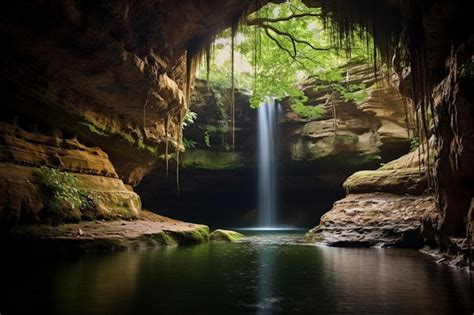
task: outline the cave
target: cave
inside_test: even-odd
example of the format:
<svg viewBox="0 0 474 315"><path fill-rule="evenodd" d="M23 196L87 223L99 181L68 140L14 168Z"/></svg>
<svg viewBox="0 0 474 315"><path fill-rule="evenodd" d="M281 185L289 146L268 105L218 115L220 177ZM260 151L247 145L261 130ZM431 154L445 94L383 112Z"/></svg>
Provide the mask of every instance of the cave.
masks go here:
<svg viewBox="0 0 474 315"><path fill-rule="evenodd" d="M6 292L0 295L0 314L150 314L228 313L233 314L474 314L473 262L474 220L474 33L467 2L460 0L215 0L197 1L143 0L63 1L21 0L5 2L0 16L3 35L0 120L0 241L3 247L1 281Z"/></svg>

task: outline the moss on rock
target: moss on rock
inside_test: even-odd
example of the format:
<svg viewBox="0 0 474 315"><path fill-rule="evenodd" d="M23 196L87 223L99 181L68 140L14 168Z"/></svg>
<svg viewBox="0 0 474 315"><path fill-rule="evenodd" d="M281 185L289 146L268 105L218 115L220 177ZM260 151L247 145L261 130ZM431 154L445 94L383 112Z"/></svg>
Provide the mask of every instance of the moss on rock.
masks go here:
<svg viewBox="0 0 474 315"><path fill-rule="evenodd" d="M183 167L192 167L200 169L214 170L218 170L235 169L240 168L244 166L244 162L242 158L238 153L232 152L216 152L201 150L194 150L185 152L183 159Z"/></svg>
<svg viewBox="0 0 474 315"><path fill-rule="evenodd" d="M220 241L233 242L244 237L244 235L238 232L229 230L224 230L218 229L211 233L209 237L209 240L214 241Z"/></svg>

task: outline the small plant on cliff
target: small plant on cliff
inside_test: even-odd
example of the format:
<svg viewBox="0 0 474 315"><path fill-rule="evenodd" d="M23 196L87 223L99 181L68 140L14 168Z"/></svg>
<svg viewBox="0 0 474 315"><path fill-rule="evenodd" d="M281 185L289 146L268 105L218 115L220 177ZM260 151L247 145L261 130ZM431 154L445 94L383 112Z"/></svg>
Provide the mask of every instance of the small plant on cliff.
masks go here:
<svg viewBox="0 0 474 315"><path fill-rule="evenodd" d="M190 110L188 110L185 115L184 117L183 124L183 128L184 128L194 123L197 118L197 113Z"/></svg>
<svg viewBox="0 0 474 315"><path fill-rule="evenodd" d="M326 111L325 109L320 106L308 106L301 103L297 103L292 105L291 106L292 110L299 115L305 118L313 119L317 119L321 117Z"/></svg>
<svg viewBox="0 0 474 315"><path fill-rule="evenodd" d="M204 133L204 142L207 147L208 147L212 146L210 144L210 138L209 131L207 128Z"/></svg>
<svg viewBox="0 0 474 315"><path fill-rule="evenodd" d="M353 84L345 86L343 84L337 83L330 84L339 94L346 102L362 102L368 99L368 94L366 91L366 85L363 83L357 84Z"/></svg>
<svg viewBox="0 0 474 315"><path fill-rule="evenodd" d="M419 146L420 145L419 138L417 137L410 139L410 152L412 152L416 150Z"/></svg>
<svg viewBox="0 0 474 315"><path fill-rule="evenodd" d="M79 221L81 218L81 211L93 210L96 206L95 198L94 194L78 187L78 179L73 175L67 172L63 172L56 169L43 166L37 172L42 185L50 199L46 210L47 216L54 221L75 222Z"/></svg>
<svg viewBox="0 0 474 315"><path fill-rule="evenodd" d="M197 142L191 139L185 138L183 138L183 143L185 150L191 150L195 148L197 144Z"/></svg>

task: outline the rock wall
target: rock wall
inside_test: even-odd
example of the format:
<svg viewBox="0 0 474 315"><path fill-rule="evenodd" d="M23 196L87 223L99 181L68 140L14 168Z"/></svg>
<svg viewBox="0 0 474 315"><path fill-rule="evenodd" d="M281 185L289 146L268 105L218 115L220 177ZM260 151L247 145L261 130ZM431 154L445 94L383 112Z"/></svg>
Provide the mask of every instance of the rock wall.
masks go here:
<svg viewBox="0 0 474 315"><path fill-rule="evenodd" d="M322 106L326 112L318 119L309 119L300 116L292 110L288 100L283 100L280 124L280 146L282 162L288 164L295 162L308 162L324 160L359 165L378 160L391 150L399 152L398 156L407 152L409 140L413 135L414 124L411 116L412 102L404 97L391 85L387 76L379 77L377 85L372 66L361 62L353 62L341 68L341 72L348 75L349 81L340 83L353 85L363 83L366 87L360 92L368 94L363 101L345 100L335 89L325 86L323 82L309 82L302 86L308 98L308 106ZM198 155L205 159L205 152L213 152L224 156L229 149L229 142L230 91L208 86L205 81L197 80L191 99L191 110L197 113L197 118L194 124L184 130L184 137L195 142L195 147L184 154L184 162L188 159L196 160ZM255 156L255 137L257 130L256 111L249 107L249 100L244 91L238 91L236 99L236 148L232 155L228 154L230 166L235 159L236 153L240 158L238 163L233 163L236 167L252 163Z"/></svg>
<svg viewBox="0 0 474 315"><path fill-rule="evenodd" d="M130 219L137 218L141 205L140 198L120 180L106 153L98 147L92 148L84 146L75 138L65 138L61 133L51 136L26 131L18 126L0 123L0 220L1 224L14 225L21 223L44 223L52 220L65 221L77 221L81 219ZM82 198L91 198L82 200L81 204L71 204L70 199L74 197L66 194L61 194L58 201L62 203L59 212L52 213L50 205L57 191L48 191L47 184L61 185L61 182L49 183L41 176L40 167L46 167L50 169L58 169L65 173L72 173L77 180L77 186L72 188L83 191ZM60 180L62 172L51 180Z"/></svg>
<svg viewBox="0 0 474 315"><path fill-rule="evenodd" d="M420 167L418 160L418 152L414 151L374 171L361 171L354 174L345 181L344 186L348 195L343 199L336 202L331 210L322 217L318 226L308 232L306 238L307 242L321 242L333 246L356 246L410 247L421 248L425 243L421 233L422 227L422 221L436 218L437 213L433 197L426 192L427 184L427 179Z"/></svg>
<svg viewBox="0 0 474 315"><path fill-rule="evenodd" d="M352 62L340 68L346 78L342 85L364 84L366 86L358 93L364 93L368 96L362 101L347 100L339 93L322 82L313 82L305 84L304 88L309 100L308 104L322 106L327 112L318 120L303 119L293 112L287 103L283 120L287 124L282 128L286 134L285 140L288 152L292 160L311 160L325 158L337 158L344 157L346 163L362 164L368 161L380 159L381 152L395 147L402 152L408 147L409 138L413 137L413 118L409 115L413 105L390 84L388 77L380 73L377 80L374 71L373 66L359 62Z"/></svg>
<svg viewBox="0 0 474 315"><path fill-rule="evenodd" d="M179 112L182 116L186 110L185 98L187 81L191 82L193 75L193 63L199 52L211 39L214 34L240 17L251 1L216 1L204 2L182 1L178 3L171 1L108 1L92 2L75 0L63 2L21 1L6 4L1 16L1 31L8 48L1 51L3 96L2 101L2 115L20 116L35 123L66 130L89 144L98 145L108 153L120 177L130 184L137 184L149 165L157 158L156 150L162 152L165 135L165 119L170 118L168 136L175 145Z"/></svg>
<svg viewBox="0 0 474 315"><path fill-rule="evenodd" d="M344 195L341 185L347 177L355 171L366 168L373 169L379 167L381 162L387 162L408 152L408 136L404 101L400 94L381 77L377 89L375 85L375 77L371 66L356 62L340 69L345 74L349 71L349 84L365 83L368 96L363 102L344 101L336 92L338 125L335 132L332 107L326 105L326 114L317 119L304 119L292 111L286 100L282 102L283 111L280 122L280 133L279 194L280 198L279 220L284 224L313 227L336 199ZM192 143L181 156L180 187L179 197L176 191L174 162L168 177L164 176L162 166L149 173L136 188L146 208L155 209L165 215L174 215L189 221L198 220L214 226L253 226L258 224L256 175L257 112L249 107L249 98L243 90L236 93L236 150L231 150L229 125L230 109L230 91L208 84L202 80L196 80L191 98L190 109L198 115L195 121L184 129L185 144ZM314 93L314 88L324 83L312 82L303 87L308 95L310 105L325 105L333 90L326 88Z"/></svg>
<svg viewBox="0 0 474 315"><path fill-rule="evenodd" d="M472 200L474 193L472 160L474 139L472 133L474 122L472 108L473 99L472 92L473 84L472 67L474 48L472 44L474 31L473 25L470 21L470 12L463 1L414 1L409 3L402 1L368 1L360 5L344 0L335 0L330 2L307 1L309 5L322 6L326 14L330 15L341 34L357 24L361 25L374 36L374 40L386 62L392 65L397 74L391 80L398 87L402 94L413 99L420 116L420 133L425 151L428 146L433 149L432 159L427 159L425 171L429 176L437 211L437 215L424 220L423 231L425 242L432 248L438 249L440 253L451 255L460 255L456 263L465 264L470 251L468 240L473 238L472 231Z"/></svg>
<svg viewBox="0 0 474 315"><path fill-rule="evenodd" d="M21 0L3 4L0 20L0 31L6 48L0 51L2 97L0 105L2 148L2 201L0 221L15 223L41 220L41 210L45 204L34 175L39 166L54 167L76 175L80 182L92 189L104 191L107 201L95 217L119 217L118 208L127 208L124 217L133 217L140 208L140 199L123 184L136 185L163 154L166 140L170 143L170 151L174 151L179 143L179 125L187 109L187 91L193 80L195 63L201 52L217 32L237 21L253 1L179 1L161 0L133 1L26 1Z"/></svg>

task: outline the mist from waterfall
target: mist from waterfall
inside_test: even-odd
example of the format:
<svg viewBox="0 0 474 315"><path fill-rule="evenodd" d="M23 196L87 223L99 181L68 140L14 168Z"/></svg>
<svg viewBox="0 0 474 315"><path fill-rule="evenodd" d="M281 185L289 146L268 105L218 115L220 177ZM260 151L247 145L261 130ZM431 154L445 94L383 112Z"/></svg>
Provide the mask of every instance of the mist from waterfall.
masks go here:
<svg viewBox="0 0 474 315"><path fill-rule="evenodd" d="M275 226L277 222L278 203L277 200L277 181L278 144L279 130L278 124L279 118L280 106L276 103L274 98L267 97L258 109L258 141L257 145L258 161L258 201L259 227L271 228Z"/></svg>

